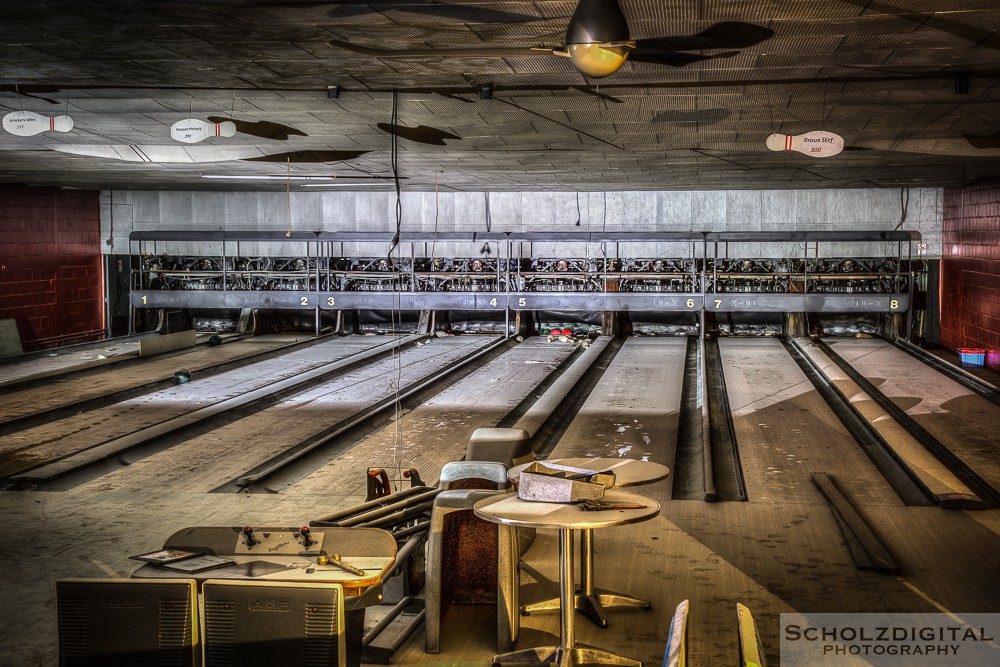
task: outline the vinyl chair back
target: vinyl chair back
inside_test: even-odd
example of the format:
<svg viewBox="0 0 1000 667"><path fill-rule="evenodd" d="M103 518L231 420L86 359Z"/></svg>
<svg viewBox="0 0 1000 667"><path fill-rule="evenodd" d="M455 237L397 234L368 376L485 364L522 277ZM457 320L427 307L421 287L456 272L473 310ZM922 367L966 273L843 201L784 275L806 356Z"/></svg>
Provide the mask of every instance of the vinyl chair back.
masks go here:
<svg viewBox="0 0 1000 667"><path fill-rule="evenodd" d="M526 430L517 428L478 428L472 433L465 457L467 461L494 461L502 463L509 468L535 459L530 443L530 435Z"/></svg>
<svg viewBox="0 0 1000 667"><path fill-rule="evenodd" d="M479 595L477 602L497 604L497 643L500 653L512 649L519 628L518 607L518 535L514 528L493 524L477 518L471 513L475 503L496 494L496 490L472 489L443 490L436 496L432 507L430 532L428 539L425 593L425 652L436 653L440 652L441 621L446 599L453 600L457 581L470 578L462 573L475 571L480 585L472 587L474 595ZM452 522L448 519L461 516L469 520ZM489 567L495 561L497 570Z"/></svg>
<svg viewBox="0 0 1000 667"><path fill-rule="evenodd" d="M475 488L497 490L506 490L510 488L510 482L507 476L507 466L499 462L487 461L468 460L462 461L449 462L442 467L438 483L439 488L446 490L465 488Z"/></svg>

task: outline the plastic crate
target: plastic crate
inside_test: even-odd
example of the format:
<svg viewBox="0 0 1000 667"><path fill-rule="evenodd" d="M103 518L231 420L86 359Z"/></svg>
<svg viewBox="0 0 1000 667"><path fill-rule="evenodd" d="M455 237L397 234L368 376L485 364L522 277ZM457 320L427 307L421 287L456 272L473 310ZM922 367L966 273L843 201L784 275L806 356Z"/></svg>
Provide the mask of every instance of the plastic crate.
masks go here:
<svg viewBox="0 0 1000 667"><path fill-rule="evenodd" d="M985 350L976 348L961 348L958 350L961 360L961 365L964 367L983 367L985 362Z"/></svg>

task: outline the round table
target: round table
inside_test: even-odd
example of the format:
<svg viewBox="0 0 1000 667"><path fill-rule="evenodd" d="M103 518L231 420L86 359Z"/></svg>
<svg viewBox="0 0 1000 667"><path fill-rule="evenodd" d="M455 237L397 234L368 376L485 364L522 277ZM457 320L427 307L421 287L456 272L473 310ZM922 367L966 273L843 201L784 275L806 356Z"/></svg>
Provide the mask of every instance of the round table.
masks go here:
<svg viewBox="0 0 1000 667"><path fill-rule="evenodd" d="M651 609L651 602L619 593L597 593L594 585L593 548L593 531L585 529L580 532L580 552L581 590L572 598L574 607L602 629L609 625L604 609L612 608L630 608ZM634 459L620 458L579 457L574 458L560 458L530 462L510 468L507 474L509 479L516 483L521 472L533 463L537 463L591 470L597 472L615 472L615 488L625 487L655 482L667 478L670 468L658 463ZM554 598L521 606L521 613L525 615L538 611L551 611L561 608L561 598Z"/></svg>
<svg viewBox="0 0 1000 667"><path fill-rule="evenodd" d="M592 531L596 529L641 522L653 518L659 513L660 505L656 501L634 494L616 491L606 491L602 502L613 504L642 505L634 509L606 509L594 511L582 511L576 504L550 503L523 500L513 494L502 494L479 501L474 507L475 514L485 520L508 526L539 528L555 528L559 530L560 646L548 646L522 650L496 656L493 662L548 662L564 666L584 664L599 664L640 667L643 663L600 649L576 645L574 622L574 566L573 539L574 531Z"/></svg>

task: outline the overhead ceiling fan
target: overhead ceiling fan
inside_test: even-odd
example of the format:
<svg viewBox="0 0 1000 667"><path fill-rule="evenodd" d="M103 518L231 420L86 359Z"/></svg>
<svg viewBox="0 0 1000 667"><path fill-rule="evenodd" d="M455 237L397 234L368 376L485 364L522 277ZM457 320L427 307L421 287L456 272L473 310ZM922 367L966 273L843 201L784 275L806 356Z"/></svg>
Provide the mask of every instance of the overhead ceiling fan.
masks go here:
<svg viewBox="0 0 1000 667"><path fill-rule="evenodd" d="M773 36L774 32L768 28L740 22L720 22L695 35L656 37L632 40L629 36L628 24L617 0L580 0L570 20L563 47L499 48L467 48L383 50L357 46L348 42L330 40L331 45L353 52L382 58L423 56L468 57L553 55L569 58L577 70L590 77L604 77L614 73L628 60L679 67L704 60L735 56L739 51L729 51L712 55L705 55L685 52L719 49L738 49L753 46Z"/></svg>

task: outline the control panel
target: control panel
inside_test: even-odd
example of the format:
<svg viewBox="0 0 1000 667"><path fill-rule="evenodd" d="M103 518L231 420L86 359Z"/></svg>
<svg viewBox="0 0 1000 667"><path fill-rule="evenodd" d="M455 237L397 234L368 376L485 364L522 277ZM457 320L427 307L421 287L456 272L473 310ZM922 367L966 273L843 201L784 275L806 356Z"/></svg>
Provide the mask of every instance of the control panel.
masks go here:
<svg viewBox="0 0 1000 667"><path fill-rule="evenodd" d="M322 552L324 533L313 535L308 527L303 527L298 530L269 530L259 531L248 525L243 528L236 538L232 553L238 555L301 555L305 552Z"/></svg>

